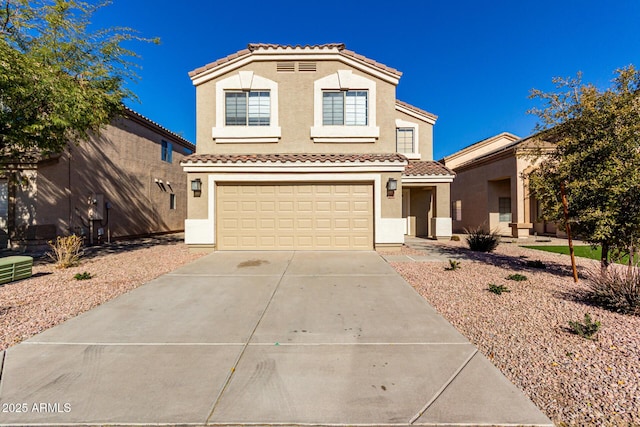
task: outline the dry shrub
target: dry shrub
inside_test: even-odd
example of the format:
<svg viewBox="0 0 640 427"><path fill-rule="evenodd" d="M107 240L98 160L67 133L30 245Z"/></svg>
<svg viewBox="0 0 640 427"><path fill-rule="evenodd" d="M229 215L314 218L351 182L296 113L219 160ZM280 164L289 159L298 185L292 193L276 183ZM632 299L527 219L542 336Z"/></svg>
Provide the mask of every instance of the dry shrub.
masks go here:
<svg viewBox="0 0 640 427"><path fill-rule="evenodd" d="M77 265L81 256L83 255L83 250L82 248L83 242L82 238L76 235L72 235L68 236L58 236L55 241L48 241L51 250L47 255L55 262L56 268L66 268Z"/></svg>
<svg viewBox="0 0 640 427"><path fill-rule="evenodd" d="M491 252L495 250L500 241L500 234L496 231L487 231L483 225L477 227L465 228L464 230L467 235L466 240L470 250L482 252Z"/></svg>
<svg viewBox="0 0 640 427"><path fill-rule="evenodd" d="M637 267L629 267L614 264L609 266L607 269L595 268L588 271L588 298L597 304L619 312L634 314L640 314L640 269Z"/></svg>

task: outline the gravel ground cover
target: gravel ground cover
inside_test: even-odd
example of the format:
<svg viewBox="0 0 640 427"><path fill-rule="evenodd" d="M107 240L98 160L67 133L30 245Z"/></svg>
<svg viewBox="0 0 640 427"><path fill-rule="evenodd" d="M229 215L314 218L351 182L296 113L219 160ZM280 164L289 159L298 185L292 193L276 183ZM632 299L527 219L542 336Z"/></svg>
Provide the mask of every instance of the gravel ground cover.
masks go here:
<svg viewBox="0 0 640 427"><path fill-rule="evenodd" d="M116 243L89 249L77 267L59 270L46 258L35 259L32 278L0 285L0 351L139 286L180 266L199 258L202 254L189 253L180 236L171 235ZM87 280L75 280L74 275L89 272L93 278Z"/></svg>
<svg viewBox="0 0 640 427"><path fill-rule="evenodd" d="M447 272L448 263L398 262L391 264L415 289L465 336L558 425L585 426L589 425L616 426L640 426L640 317L619 314L586 304L577 296L585 289L584 278L577 285L573 283L569 256L519 247L514 244L503 243L492 254L481 254L468 251L464 242L433 243L451 254L463 253L467 258L461 260L459 269ZM586 313L603 325L594 340L588 340L571 333L569 321L583 321ZM597 262L578 257L579 271L583 277L586 269L597 267ZM488 291L489 284L505 285L511 291L497 295ZM546 270L526 267L526 260L540 260L547 266ZM514 273L525 275L528 280L517 282L505 278ZM420 254L415 249L403 248L405 254Z"/></svg>

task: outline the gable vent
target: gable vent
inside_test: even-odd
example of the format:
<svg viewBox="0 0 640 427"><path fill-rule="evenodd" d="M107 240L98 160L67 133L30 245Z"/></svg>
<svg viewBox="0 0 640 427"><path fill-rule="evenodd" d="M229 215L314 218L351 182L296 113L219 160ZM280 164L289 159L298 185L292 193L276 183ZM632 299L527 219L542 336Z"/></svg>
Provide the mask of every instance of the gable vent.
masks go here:
<svg viewBox="0 0 640 427"><path fill-rule="evenodd" d="M295 72L295 62L278 62L277 65L277 72Z"/></svg>
<svg viewBox="0 0 640 427"><path fill-rule="evenodd" d="M298 66L298 70L301 72L315 72L316 70L316 62L299 62Z"/></svg>

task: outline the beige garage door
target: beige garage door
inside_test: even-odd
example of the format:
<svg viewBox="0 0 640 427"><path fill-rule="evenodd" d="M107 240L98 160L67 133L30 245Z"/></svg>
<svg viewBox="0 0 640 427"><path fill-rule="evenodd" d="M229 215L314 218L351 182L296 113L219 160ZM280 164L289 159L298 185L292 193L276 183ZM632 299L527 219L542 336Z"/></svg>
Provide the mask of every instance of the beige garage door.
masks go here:
<svg viewBox="0 0 640 427"><path fill-rule="evenodd" d="M373 189L371 184L332 184L317 183L315 184L285 184L279 185L241 184L219 184L217 188L217 240L219 250L373 250Z"/></svg>

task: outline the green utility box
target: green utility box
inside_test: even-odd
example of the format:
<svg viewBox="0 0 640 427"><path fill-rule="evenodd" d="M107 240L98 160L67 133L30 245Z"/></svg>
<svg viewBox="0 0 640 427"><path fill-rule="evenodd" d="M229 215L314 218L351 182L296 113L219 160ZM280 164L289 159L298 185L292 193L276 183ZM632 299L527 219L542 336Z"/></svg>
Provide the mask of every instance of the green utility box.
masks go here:
<svg viewBox="0 0 640 427"><path fill-rule="evenodd" d="M8 257L0 258L0 284L2 284L30 277L32 276L33 258L28 256L10 256Z"/></svg>

